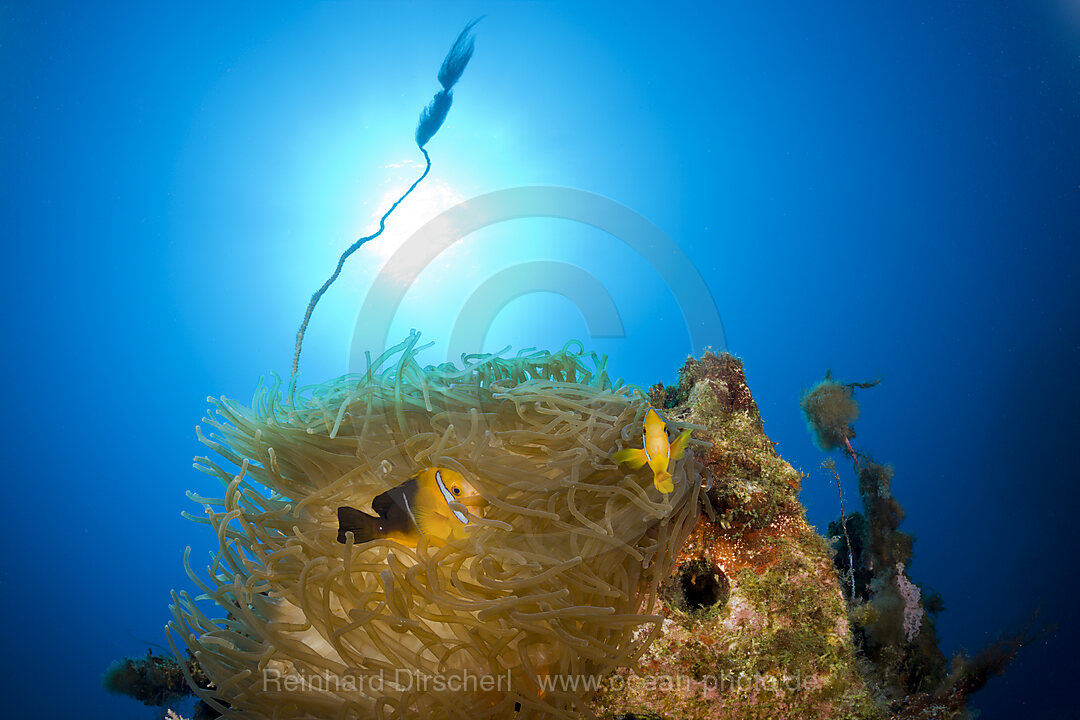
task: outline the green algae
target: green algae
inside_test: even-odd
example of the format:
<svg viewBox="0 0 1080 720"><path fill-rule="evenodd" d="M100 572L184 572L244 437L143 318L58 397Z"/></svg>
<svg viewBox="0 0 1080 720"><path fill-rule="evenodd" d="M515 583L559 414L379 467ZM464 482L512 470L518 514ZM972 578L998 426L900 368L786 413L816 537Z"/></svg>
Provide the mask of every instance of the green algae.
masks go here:
<svg viewBox="0 0 1080 720"><path fill-rule="evenodd" d="M659 715L670 720L773 718L777 717L874 719L882 716L858 670L856 650L847 615L847 607L832 564L832 548L805 521L798 494L803 475L781 458L765 433L760 413L746 384L741 362L732 356L710 354L686 361L676 385L652 387L650 400L672 417L702 428L693 437L708 444L698 451L707 473L703 513L684 550L683 561L662 588L664 620L659 637L642 656L636 670L617 673L618 682L605 686L594 698L594 708L604 717ZM713 584L724 588L711 603L700 603L700 581L686 583L704 575L718 578ZM675 678L665 688L656 678Z"/></svg>

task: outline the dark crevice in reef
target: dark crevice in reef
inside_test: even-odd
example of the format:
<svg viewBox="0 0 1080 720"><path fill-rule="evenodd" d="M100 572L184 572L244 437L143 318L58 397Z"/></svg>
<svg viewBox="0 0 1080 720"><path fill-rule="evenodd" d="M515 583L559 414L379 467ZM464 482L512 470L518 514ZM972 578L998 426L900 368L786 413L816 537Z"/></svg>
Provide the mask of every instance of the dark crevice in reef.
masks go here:
<svg viewBox="0 0 1080 720"><path fill-rule="evenodd" d="M687 572L687 568L683 569L681 583L683 593L687 607L693 611L707 610L726 601L729 585L726 577L717 566L709 566L702 562L700 567L691 572Z"/></svg>
<svg viewBox="0 0 1080 720"><path fill-rule="evenodd" d="M661 597L675 610L692 614L700 614L721 610L727 601L730 591L730 582L720 567L704 559L697 559L683 565L661 586Z"/></svg>

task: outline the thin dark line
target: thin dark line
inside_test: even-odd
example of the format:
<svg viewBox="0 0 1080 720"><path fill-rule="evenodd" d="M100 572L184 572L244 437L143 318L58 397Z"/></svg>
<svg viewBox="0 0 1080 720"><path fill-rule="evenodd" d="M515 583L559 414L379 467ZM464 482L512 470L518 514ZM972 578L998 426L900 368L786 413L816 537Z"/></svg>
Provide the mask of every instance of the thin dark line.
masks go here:
<svg viewBox="0 0 1080 720"><path fill-rule="evenodd" d="M296 343L291 372L291 377L294 381L297 373L303 338L316 305L324 294L341 273L344 264L348 257L361 247L365 243L381 235L385 229L385 223L387 219L403 200L410 195L419 184L428 174L431 168L431 161L427 150L421 147L426 163L426 167L421 175L395 203L390 207L380 220L378 231L370 235L357 240L342 254L332 275L312 297L307 308L303 321L297 334Z"/></svg>

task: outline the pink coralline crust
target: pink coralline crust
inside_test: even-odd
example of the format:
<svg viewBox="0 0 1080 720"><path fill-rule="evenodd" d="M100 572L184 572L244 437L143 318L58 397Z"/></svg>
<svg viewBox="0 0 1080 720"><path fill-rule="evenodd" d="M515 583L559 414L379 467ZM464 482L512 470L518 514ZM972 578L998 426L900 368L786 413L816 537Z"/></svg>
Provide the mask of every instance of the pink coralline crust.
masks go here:
<svg viewBox="0 0 1080 720"><path fill-rule="evenodd" d="M851 635L850 624L847 618L842 616L837 618L834 627L834 631L839 638L845 641L849 639Z"/></svg>
<svg viewBox="0 0 1080 720"><path fill-rule="evenodd" d="M735 632L762 627L764 619L746 599L740 596L736 596L731 599L728 616L724 621L722 627L726 632Z"/></svg>
<svg viewBox="0 0 1080 720"><path fill-rule="evenodd" d="M907 640L911 641L917 634L921 626L923 613L920 603L921 599L921 590L906 577L903 564L898 562L896 566L896 583L901 596L904 602L904 629Z"/></svg>

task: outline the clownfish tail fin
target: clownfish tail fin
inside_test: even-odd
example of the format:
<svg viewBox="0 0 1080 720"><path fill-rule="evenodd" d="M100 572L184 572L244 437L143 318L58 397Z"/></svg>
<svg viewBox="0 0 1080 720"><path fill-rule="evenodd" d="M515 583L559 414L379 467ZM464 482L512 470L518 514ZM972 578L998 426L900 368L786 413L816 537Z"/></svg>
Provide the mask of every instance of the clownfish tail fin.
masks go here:
<svg viewBox="0 0 1080 720"><path fill-rule="evenodd" d="M353 533L355 543L362 543L377 537L378 533L380 520L352 507L340 506L337 511L339 525L337 541L343 544L347 543L346 533Z"/></svg>
<svg viewBox="0 0 1080 720"><path fill-rule="evenodd" d="M662 471L654 475L654 484L658 491L664 494L670 494L674 489L672 474L666 471Z"/></svg>

